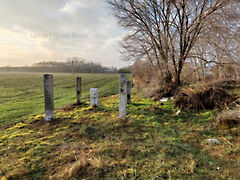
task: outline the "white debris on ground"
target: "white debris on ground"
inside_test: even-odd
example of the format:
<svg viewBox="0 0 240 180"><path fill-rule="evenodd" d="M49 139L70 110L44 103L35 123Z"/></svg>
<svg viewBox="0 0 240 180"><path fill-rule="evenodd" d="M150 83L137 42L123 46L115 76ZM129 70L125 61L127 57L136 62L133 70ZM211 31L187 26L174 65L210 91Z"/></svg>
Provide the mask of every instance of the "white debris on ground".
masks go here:
<svg viewBox="0 0 240 180"><path fill-rule="evenodd" d="M207 139L207 144L211 144L216 145L221 143L216 139Z"/></svg>
<svg viewBox="0 0 240 180"><path fill-rule="evenodd" d="M180 115L181 114L181 110L178 110L176 113L176 115Z"/></svg>
<svg viewBox="0 0 240 180"><path fill-rule="evenodd" d="M168 98L164 98L160 99L160 102L167 102L168 100Z"/></svg>

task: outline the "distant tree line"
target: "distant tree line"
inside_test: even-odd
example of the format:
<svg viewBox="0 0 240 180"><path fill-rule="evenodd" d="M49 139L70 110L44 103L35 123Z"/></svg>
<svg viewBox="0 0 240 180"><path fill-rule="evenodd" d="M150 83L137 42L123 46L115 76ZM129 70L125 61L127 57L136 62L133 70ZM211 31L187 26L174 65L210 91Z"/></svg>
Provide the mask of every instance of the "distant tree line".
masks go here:
<svg viewBox="0 0 240 180"><path fill-rule="evenodd" d="M124 67L119 69L118 68L118 73L131 73L131 67Z"/></svg>
<svg viewBox="0 0 240 180"><path fill-rule="evenodd" d="M74 58L69 58L65 61L64 62L54 61L45 61L33 64L32 66L12 67L10 66L0 67L0 72L50 72L69 73L113 73L117 72L117 68L113 68L105 67L98 63L88 62L86 60L76 57L72 57Z"/></svg>

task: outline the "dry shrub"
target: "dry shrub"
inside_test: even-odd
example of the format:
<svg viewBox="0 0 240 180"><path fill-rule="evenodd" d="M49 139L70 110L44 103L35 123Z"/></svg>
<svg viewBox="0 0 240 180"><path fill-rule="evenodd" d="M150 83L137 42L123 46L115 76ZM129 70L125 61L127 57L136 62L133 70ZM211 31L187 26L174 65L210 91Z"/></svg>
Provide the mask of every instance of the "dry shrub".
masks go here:
<svg viewBox="0 0 240 180"><path fill-rule="evenodd" d="M230 111L223 112L219 114L216 118L214 126L214 128L223 129L229 129L234 127L240 124L240 110L228 110Z"/></svg>
<svg viewBox="0 0 240 180"><path fill-rule="evenodd" d="M214 88L212 87L227 89L232 89L236 87L238 85L236 84L240 84L236 81L234 80L218 80L216 81L208 82L205 86L209 88Z"/></svg>
<svg viewBox="0 0 240 180"><path fill-rule="evenodd" d="M155 100L159 100L163 97L171 97L175 94L177 89L173 82L173 78L171 73L170 72L163 69L160 69L159 66L152 65L150 62L146 61L142 61L138 60L132 65L131 69L133 80L134 87L138 90L142 89L144 93L144 97L150 98L155 97Z"/></svg>
<svg viewBox="0 0 240 180"><path fill-rule="evenodd" d="M137 61L132 65L131 70L132 76L133 78L134 86L139 88L144 89L147 87L152 88L160 87L163 81L163 75L161 71L160 71L158 67L154 66L150 63L147 61Z"/></svg>
<svg viewBox="0 0 240 180"><path fill-rule="evenodd" d="M207 109L212 110L217 108L219 109L223 109L227 107L233 103L237 98L237 96L228 94L227 91L224 90L220 88L200 88L196 89L190 88L184 88L186 89L181 89L175 97L175 105L181 109L184 110L192 110L199 111L205 109Z"/></svg>

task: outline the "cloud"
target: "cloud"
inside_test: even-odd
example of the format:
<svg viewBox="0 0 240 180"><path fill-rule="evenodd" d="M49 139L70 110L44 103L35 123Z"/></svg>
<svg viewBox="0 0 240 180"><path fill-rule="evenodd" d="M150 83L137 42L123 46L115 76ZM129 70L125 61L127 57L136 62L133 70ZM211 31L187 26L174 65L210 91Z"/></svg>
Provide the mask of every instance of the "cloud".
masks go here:
<svg viewBox="0 0 240 180"><path fill-rule="evenodd" d="M44 60L65 60L65 58L73 56L78 56L88 60L101 63L104 65L121 67L127 64L120 60L119 48L119 42L124 32L116 23L116 19L111 14L104 0L50 0L0 0L0 17L0 43L0 65L21 65L30 64Z"/></svg>

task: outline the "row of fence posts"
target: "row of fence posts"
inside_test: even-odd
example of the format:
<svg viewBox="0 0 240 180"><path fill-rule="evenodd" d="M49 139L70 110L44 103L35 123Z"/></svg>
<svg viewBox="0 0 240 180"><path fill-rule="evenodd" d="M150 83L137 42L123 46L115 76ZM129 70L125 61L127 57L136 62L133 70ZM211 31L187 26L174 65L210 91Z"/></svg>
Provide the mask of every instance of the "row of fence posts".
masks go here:
<svg viewBox="0 0 240 180"><path fill-rule="evenodd" d="M125 74L121 74L120 77L119 98L119 119L126 118L127 112L127 104L131 104L131 89L132 85L131 81L127 81L127 75ZM44 77L44 87L45 107L45 119L46 121L50 121L54 119L54 92L53 79L53 75L49 74L45 74ZM82 102L82 96L81 98L82 92L82 81L81 77L77 77L76 80L76 104L80 105ZM91 106L95 107L98 106L98 97L99 99L98 92L98 88L90 88L90 102Z"/></svg>

